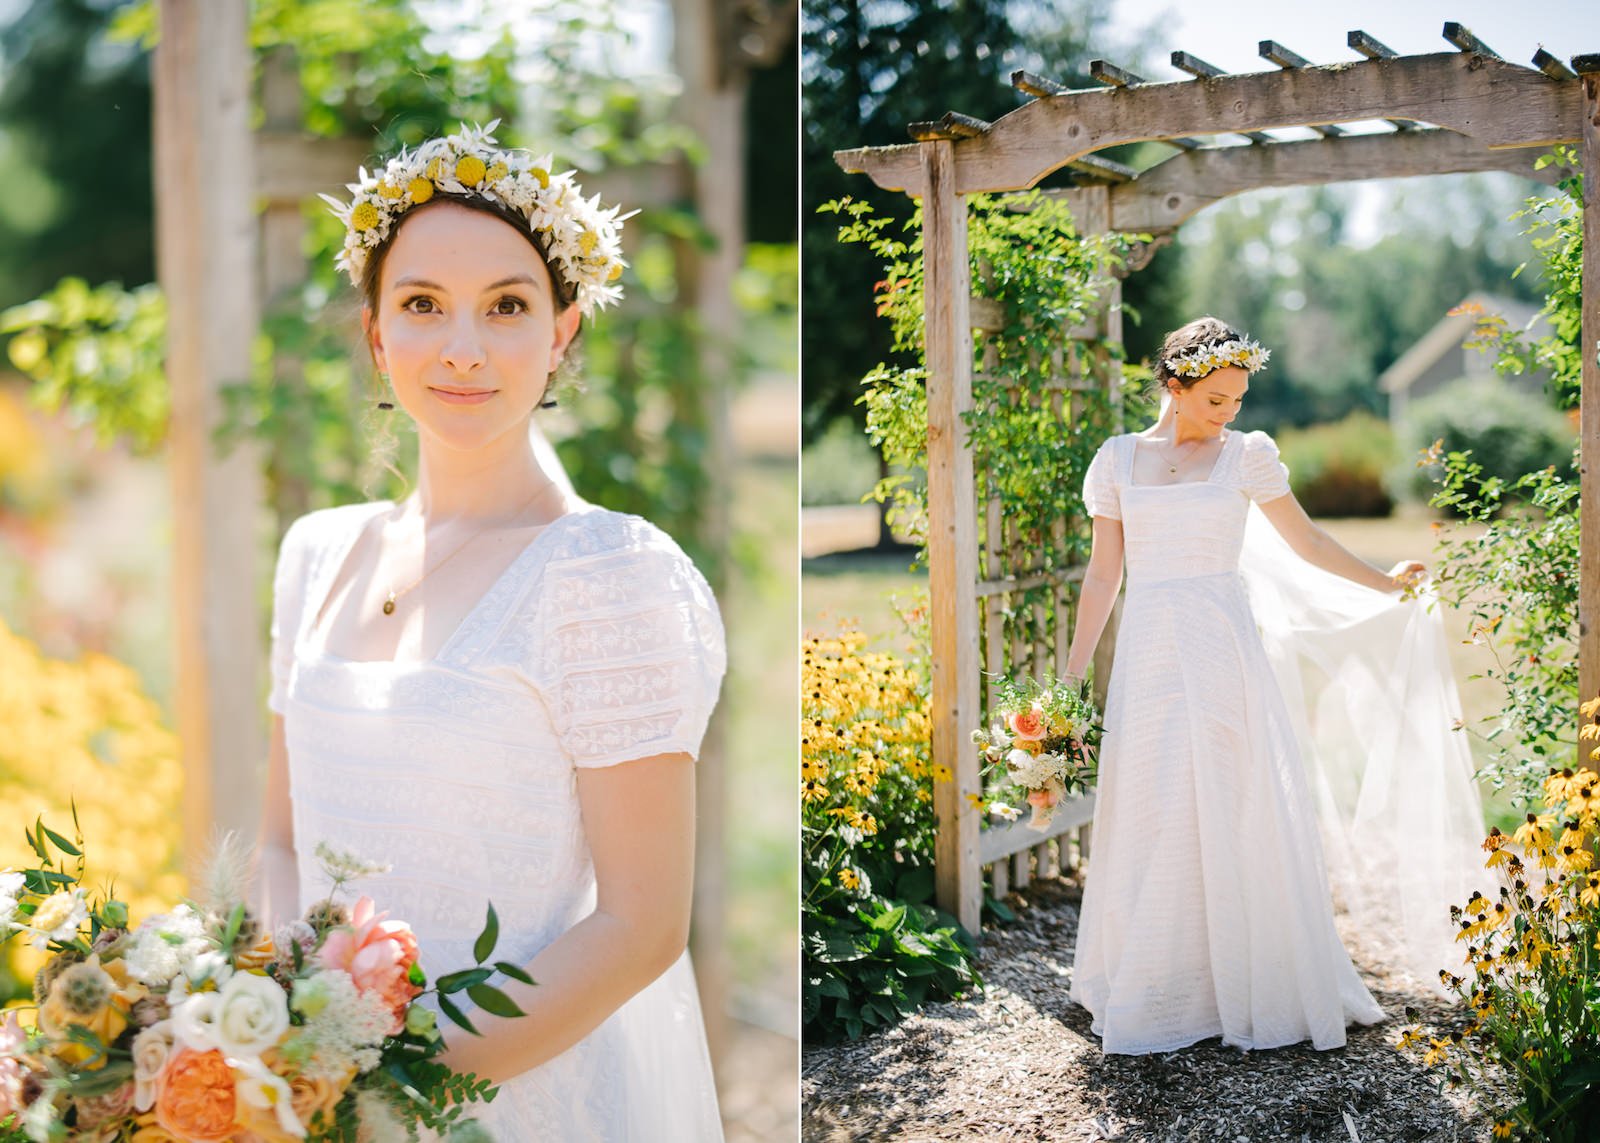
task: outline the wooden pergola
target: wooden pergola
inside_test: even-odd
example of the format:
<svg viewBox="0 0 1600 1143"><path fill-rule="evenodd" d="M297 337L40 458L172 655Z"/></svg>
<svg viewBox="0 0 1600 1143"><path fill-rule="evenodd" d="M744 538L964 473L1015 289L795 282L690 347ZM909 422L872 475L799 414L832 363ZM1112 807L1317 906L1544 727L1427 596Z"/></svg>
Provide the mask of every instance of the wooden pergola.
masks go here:
<svg viewBox="0 0 1600 1143"><path fill-rule="evenodd" d="M1259 54L1276 67L1252 74L1227 74L1183 51L1172 53L1172 64L1195 78L1155 84L1099 59L1089 69L1102 88L1075 90L1028 72L1014 72L1011 83L1032 99L992 123L957 113L909 128L915 143L836 151L839 166L922 200L925 262L933 756L955 779L935 785L937 899L972 932L978 931L986 866L995 895L1066 862L1066 834L1078 830L1080 851L1087 846L1092 797L1062 809L1052 828L1056 843L1014 824L985 830L967 795L982 793L978 761L968 735L981 721L981 672L1028 660L996 633L1012 597L1048 578L1056 588L1057 615L1036 622L1031 662L1064 665L1066 616L1083 567L1006 564L1005 526L993 501L981 505L963 414L973 408L973 373L986 359L975 339L1000 328L993 300L972 296L963 195L1028 189L1059 168L1072 168L1080 185L1063 191L1082 231L1152 234L1136 265L1203 207L1246 190L1388 177L1503 169L1553 183L1560 172L1534 169L1534 160L1555 143L1580 143L1584 181L1583 353L1581 391L1580 688L1586 697L1600 691L1600 359L1600 55L1575 56L1569 66L1541 48L1529 68L1505 61L1458 23L1446 23L1443 34L1456 50L1402 57L1362 31L1350 31L1347 42L1359 59L1315 66L1278 43L1262 40ZM1078 364L1059 386L1069 391L1098 386L1115 399L1118 363L1102 353L1067 355ZM1141 172L1096 156L1105 148L1149 139L1170 143L1177 153ZM1120 284L1112 283L1097 321L1064 337L1120 340ZM1355 134L1338 124L1386 120L1391 130ZM1311 127L1317 138L1285 142L1270 131ZM1107 631L1096 666L1102 689L1113 633Z"/></svg>

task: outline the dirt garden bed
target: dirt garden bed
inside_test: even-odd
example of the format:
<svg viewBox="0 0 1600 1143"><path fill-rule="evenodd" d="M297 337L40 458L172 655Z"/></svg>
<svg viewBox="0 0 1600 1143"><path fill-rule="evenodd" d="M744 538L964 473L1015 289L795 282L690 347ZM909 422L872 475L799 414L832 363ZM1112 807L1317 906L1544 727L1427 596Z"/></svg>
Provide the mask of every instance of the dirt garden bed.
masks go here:
<svg viewBox="0 0 1600 1143"><path fill-rule="evenodd" d="M1036 882L1025 897L1013 899L1017 921L986 928L979 966L987 991L968 1001L934 1004L891 1031L852 1043L806 1049L802 1058L802 1139L810 1143L863 1140L1242 1141L1429 1141L1435 1143L1489 1139L1490 1122L1459 1092L1442 1093L1414 1056L1393 1048L1407 1004L1433 1019L1445 1011L1441 1002L1410 978L1387 969L1356 932L1342 931L1366 982L1391 1019L1374 1027L1351 1027L1345 1048L1324 1052L1298 1047L1245 1054L1212 1040L1176 1053L1137 1057L1102 1055L1087 1013L1066 998L1076 935L1078 888L1068 881Z"/></svg>

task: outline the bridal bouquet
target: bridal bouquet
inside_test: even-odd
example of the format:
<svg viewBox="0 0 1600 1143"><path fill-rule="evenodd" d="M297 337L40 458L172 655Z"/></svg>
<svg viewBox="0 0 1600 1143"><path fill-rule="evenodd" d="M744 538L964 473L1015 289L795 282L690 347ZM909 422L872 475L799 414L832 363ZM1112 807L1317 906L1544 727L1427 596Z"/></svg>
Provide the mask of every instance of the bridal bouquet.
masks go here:
<svg viewBox="0 0 1600 1143"><path fill-rule="evenodd" d="M984 772L1023 792L1032 810L1028 826L1041 832L1047 829L1058 805L1072 792L1087 789L1095 782L1097 751L1102 733L1101 716L1089 697L1088 682L1069 683L1047 673L1045 678L1000 679L994 720L989 728L975 731L973 737L988 764ZM1015 819L1021 812L1002 801L990 801L990 808Z"/></svg>
<svg viewBox="0 0 1600 1143"><path fill-rule="evenodd" d="M348 906L333 900L346 881L385 869L319 845L317 852L333 882L333 894L275 932L265 932L244 904L246 856L231 836L220 844L201 899L132 925L123 902L91 898L84 888L82 848L40 823L26 835L40 862L35 867L0 872L0 940L20 938L48 955L34 980L35 1009L9 1009L0 1032L0 1143L88 1139L97 1143L276 1143L302 1139L334 1141L415 1139L420 1126L469 1138L465 1104L495 1095L489 1082L454 1073L433 1058L444 1050L433 1012L417 1001L432 990L444 1015L473 1030L450 996L463 991L483 1009L501 1015L522 1015L506 994L486 983L495 972L532 984L523 969L505 962L486 964L499 934L493 906L474 950L478 966L440 977L428 991L411 927L382 913L366 895Z"/></svg>

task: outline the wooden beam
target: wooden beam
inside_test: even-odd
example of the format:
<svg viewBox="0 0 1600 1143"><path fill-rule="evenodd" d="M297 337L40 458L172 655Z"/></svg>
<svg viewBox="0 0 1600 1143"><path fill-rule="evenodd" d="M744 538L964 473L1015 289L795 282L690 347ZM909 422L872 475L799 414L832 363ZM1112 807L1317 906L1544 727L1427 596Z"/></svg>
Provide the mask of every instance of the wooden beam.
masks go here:
<svg viewBox="0 0 1600 1143"><path fill-rule="evenodd" d="M992 124L979 118L952 111L947 113L938 121L915 122L909 125L908 130L912 138L922 142L936 139L952 139L976 137L987 131Z"/></svg>
<svg viewBox="0 0 1600 1143"><path fill-rule="evenodd" d="M1301 69L1311 67L1311 62L1272 40L1263 40L1258 42L1258 54L1285 69ZM1331 137L1344 134L1340 128L1327 124L1314 124L1308 124L1312 130L1325 137Z"/></svg>
<svg viewBox="0 0 1600 1143"><path fill-rule="evenodd" d="M1471 136L1485 147L1540 147L1578 140L1581 95L1577 81L1557 82L1535 70L1476 54L1444 52L1421 56L1365 60L1282 71L1222 77L1202 83L1187 81L1143 84L1109 90L1083 90L1034 100L999 118L985 135L955 145L956 190L961 194L1028 188L1072 159L1113 145L1176 135L1215 134L1391 117L1431 123ZM842 150L834 156L845 170L867 173L878 186L902 190L920 186L921 173L915 147Z"/></svg>
<svg viewBox="0 0 1600 1143"><path fill-rule="evenodd" d="M1586 700L1600 695L1600 54L1574 58L1573 67L1580 74L1583 94L1582 147L1584 167L1582 305L1579 353L1581 361L1580 400L1580 513L1578 622L1580 699Z"/></svg>
<svg viewBox="0 0 1600 1143"><path fill-rule="evenodd" d="M928 476L932 758L954 777L934 784L934 807L937 824L935 866L937 899L973 936L979 934L982 897L977 860L980 818L967 796L982 794L978 759L969 738L980 717L978 641L976 495L968 429L964 416L973 406L971 383L973 348L968 303L971 293L965 200L955 193L953 183L953 142L935 141L921 144L926 315L925 338L928 371Z"/></svg>
<svg viewBox="0 0 1600 1143"><path fill-rule="evenodd" d="M1131 233L1170 230L1203 209L1233 194L1270 187L1317 185L1360 179L1481 171L1510 171L1551 186L1567 172L1555 167L1534 169L1541 149L1488 150L1471 139L1446 130L1429 129L1399 135L1381 134L1277 143L1269 147L1212 148L1173 156L1143 171L1133 182L1111 187L1112 229Z"/></svg>
<svg viewBox="0 0 1600 1143"><path fill-rule="evenodd" d="M154 152L158 278L168 304L166 370L172 395L167 454L173 493L173 610L176 646L176 719L184 766L183 816L184 852L191 866L203 855L215 829L231 829L250 839L256 834L258 773L265 747L261 666L265 663L258 586L265 580L257 558L266 537L260 533L261 448L247 438L219 457L212 439L223 414L221 387L249 378L257 320L256 183L251 143L249 17L247 0L159 0L158 17L162 33L153 60Z"/></svg>
<svg viewBox="0 0 1600 1143"><path fill-rule="evenodd" d="M1054 81L1019 68L1011 73L1011 82L1013 87L1031 96L1038 97L1068 93L1071 89ZM1201 145L1200 140L1184 137L1175 137L1162 140L1182 149L1194 149Z"/></svg>
<svg viewBox="0 0 1600 1143"><path fill-rule="evenodd" d="M1176 50L1171 53L1171 65L1201 79L1216 78L1229 74L1222 69L1184 51ZM1241 132L1245 137L1256 143L1272 143L1276 141L1273 136L1260 132Z"/></svg>

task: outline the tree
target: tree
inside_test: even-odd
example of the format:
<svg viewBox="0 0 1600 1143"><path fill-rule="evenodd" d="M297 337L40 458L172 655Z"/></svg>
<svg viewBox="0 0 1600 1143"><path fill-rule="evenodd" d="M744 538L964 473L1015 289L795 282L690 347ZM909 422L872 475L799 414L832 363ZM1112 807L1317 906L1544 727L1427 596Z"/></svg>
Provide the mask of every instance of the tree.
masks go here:
<svg viewBox="0 0 1600 1143"><path fill-rule="evenodd" d="M831 156L836 149L907 142L906 125L956 110L993 120L1023 101L1010 85L1010 72L1021 67L1064 80L1086 67L1091 45L1109 21L1109 0L930 0L909 4L862 0L815 0L803 8L802 252L804 261L802 338L804 434L808 440L838 416L863 417L855 404L862 376L877 362L891 358L885 323L876 318L872 293L877 268L868 250L837 243L832 216L818 218L819 204L846 196L870 201L879 215L910 216L911 205L901 193L876 190L864 177L842 173Z"/></svg>

